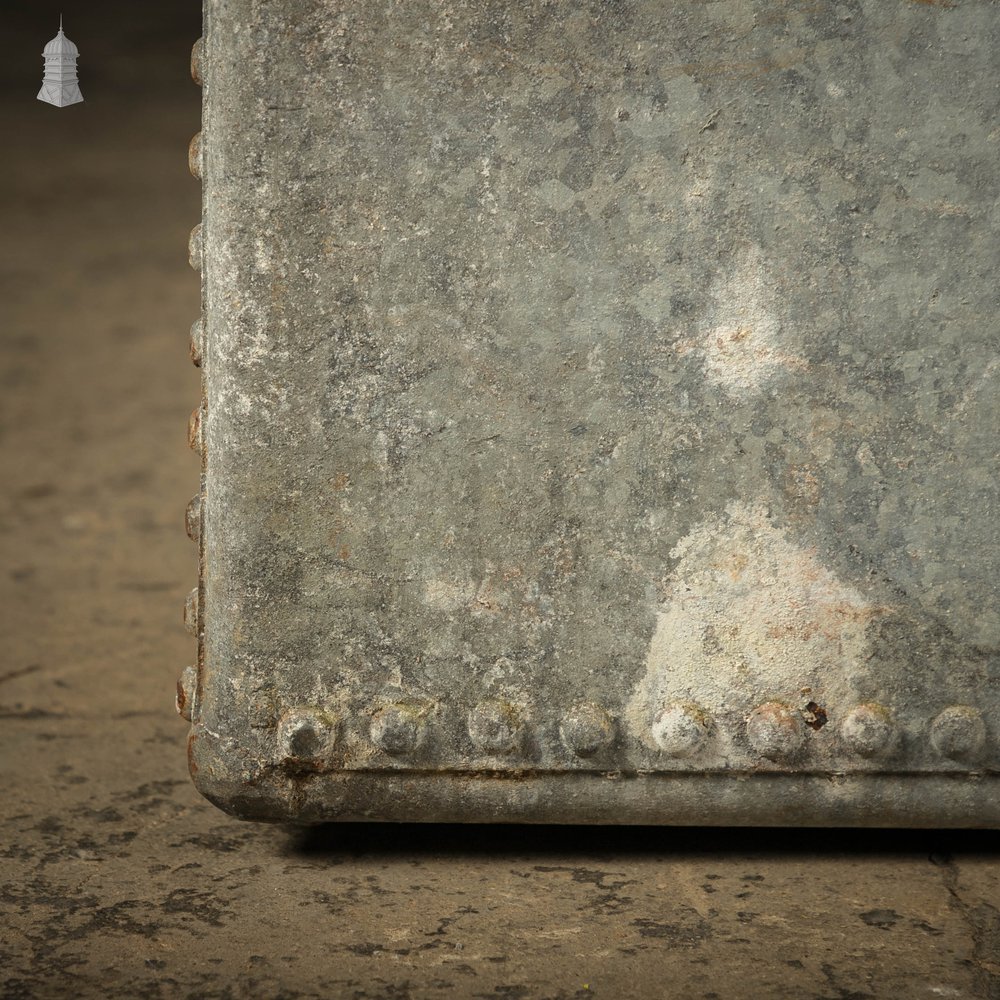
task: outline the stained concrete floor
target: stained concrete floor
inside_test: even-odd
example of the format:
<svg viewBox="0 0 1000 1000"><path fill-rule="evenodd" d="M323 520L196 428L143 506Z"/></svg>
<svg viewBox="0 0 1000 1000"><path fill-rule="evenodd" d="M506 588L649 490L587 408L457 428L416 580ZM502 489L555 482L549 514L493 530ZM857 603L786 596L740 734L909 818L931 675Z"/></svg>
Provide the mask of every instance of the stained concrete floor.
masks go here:
<svg viewBox="0 0 1000 1000"><path fill-rule="evenodd" d="M1000 997L1000 871L997 835L987 833L368 826L295 831L232 821L199 797L186 777L184 724L173 714L173 682L195 651L180 623L181 604L196 575L195 553L182 532L182 508L196 487L197 463L185 447L185 424L199 385L186 357L187 327L198 312L198 285L186 262L186 236L198 213L198 185L186 174L185 149L198 123L198 92L186 78L187 52L198 29L197 5L183 3L131 16L125 4L108 4L103 19L80 3L76 21L86 104L60 111L34 101L38 49L49 29L37 10L5 15L0 120L8 147L1 160L0 441L4 479L0 499L0 609L4 653L0 669L0 995L7 998L80 996L179 997L837 998Z"/></svg>

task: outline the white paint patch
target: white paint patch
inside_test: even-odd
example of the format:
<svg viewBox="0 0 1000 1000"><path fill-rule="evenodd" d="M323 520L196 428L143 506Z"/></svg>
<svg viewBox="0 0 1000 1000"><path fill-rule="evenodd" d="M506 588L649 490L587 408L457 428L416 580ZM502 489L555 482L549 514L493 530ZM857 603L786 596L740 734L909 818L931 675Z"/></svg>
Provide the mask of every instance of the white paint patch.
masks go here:
<svg viewBox="0 0 1000 1000"><path fill-rule="evenodd" d="M866 660L866 623L889 609L874 606L822 565L814 551L796 545L771 523L762 507L733 502L724 515L697 526L670 554L680 561L668 582L647 656L646 671L627 707L628 722L638 737L652 747L649 731L654 715L666 704L689 700L714 713L726 710L745 712L757 704L772 698L849 704L852 696L850 678Z"/></svg>
<svg viewBox="0 0 1000 1000"><path fill-rule="evenodd" d="M715 282L712 289L713 306L703 330L697 337L681 342L680 354L695 350L702 356L707 377L734 398L762 392L777 375L790 371L804 371L809 366L807 360L782 349L784 336L776 305L778 297L766 261L757 247L745 251L732 271Z"/></svg>

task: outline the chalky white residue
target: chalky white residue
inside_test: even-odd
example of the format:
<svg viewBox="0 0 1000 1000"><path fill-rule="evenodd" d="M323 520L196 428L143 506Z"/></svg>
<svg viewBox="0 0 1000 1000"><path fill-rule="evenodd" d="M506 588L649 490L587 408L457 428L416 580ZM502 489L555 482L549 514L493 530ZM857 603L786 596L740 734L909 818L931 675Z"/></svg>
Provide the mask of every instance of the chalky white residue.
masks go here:
<svg viewBox="0 0 1000 1000"><path fill-rule="evenodd" d="M797 698L805 687L837 705L850 704L850 678L865 661L867 646L865 624L888 609L874 606L822 565L814 551L798 546L770 522L764 508L733 502L723 516L701 523L670 554L680 560L668 582L647 656L646 671L626 708L632 731L648 744L651 720L663 705L678 701L692 701L711 711L752 706L769 698Z"/></svg>
<svg viewBox="0 0 1000 1000"><path fill-rule="evenodd" d="M434 578L426 581L424 585L423 601L430 607L441 612L451 613L467 607L472 603L476 596L477 587L472 580L450 580Z"/></svg>
<svg viewBox="0 0 1000 1000"><path fill-rule="evenodd" d="M742 254L732 271L720 277L712 287L713 304L702 334L681 344L681 353L694 349L702 355L706 376L734 398L761 392L780 372L803 371L808 367L806 360L782 350L783 332L777 309L777 297L767 264L759 249L751 248Z"/></svg>

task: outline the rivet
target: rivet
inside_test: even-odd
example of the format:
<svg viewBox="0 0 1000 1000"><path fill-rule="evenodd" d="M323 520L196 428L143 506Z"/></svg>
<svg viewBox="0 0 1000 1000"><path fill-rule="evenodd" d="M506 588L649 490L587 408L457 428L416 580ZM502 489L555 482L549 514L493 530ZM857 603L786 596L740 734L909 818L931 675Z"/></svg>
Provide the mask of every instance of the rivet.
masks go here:
<svg viewBox="0 0 1000 1000"><path fill-rule="evenodd" d="M615 724L609 714L601 707L594 703L587 702L575 705L567 713L560 724L560 736L566 747L578 756L586 758L593 756L610 743L615 736Z"/></svg>
<svg viewBox="0 0 1000 1000"><path fill-rule="evenodd" d="M190 722L192 718L194 701L197 684L197 668L193 666L187 666L177 681L175 703L177 712L184 719Z"/></svg>
<svg viewBox="0 0 1000 1000"><path fill-rule="evenodd" d="M651 734L658 747L672 757L679 758L691 757L700 751L708 741L713 728L711 717L698 705L691 703L675 703L665 707L656 715L651 728Z"/></svg>
<svg viewBox="0 0 1000 1000"><path fill-rule="evenodd" d="M190 266L196 271L200 271L202 267L202 255L203 251L202 242L202 224L200 223L192 229L189 239L188 249Z"/></svg>
<svg viewBox="0 0 1000 1000"><path fill-rule="evenodd" d="M202 363L204 335L204 322L200 317L191 324L189 340L189 352L192 362L196 367L200 367Z"/></svg>
<svg viewBox="0 0 1000 1000"><path fill-rule="evenodd" d="M844 719L840 727L840 736L848 750L864 758L877 757L890 749L894 741L896 730L890 710L876 703L866 703L854 707Z"/></svg>
<svg viewBox="0 0 1000 1000"><path fill-rule="evenodd" d="M185 600L183 618L185 627L190 634L195 635L198 633L198 623L199 613L198 609L199 601L199 588L195 587L188 594Z"/></svg>
<svg viewBox="0 0 1000 1000"><path fill-rule="evenodd" d="M188 443L190 448L194 451L200 454L202 451L202 436L203 426L204 406L203 404L192 411L188 425Z"/></svg>
<svg viewBox="0 0 1000 1000"><path fill-rule="evenodd" d="M390 705L382 709L374 716L370 730L372 741L386 753L392 755L400 755L413 752L419 745L423 736L423 716L425 711L421 706L403 702Z"/></svg>
<svg viewBox="0 0 1000 1000"><path fill-rule="evenodd" d="M188 536L191 540L197 543L200 537L201 521L201 507L202 501L201 494L196 494L188 503L185 512L185 529Z"/></svg>
<svg viewBox="0 0 1000 1000"><path fill-rule="evenodd" d="M491 754L508 754L514 751L520 742L523 728L517 708L508 702L500 700L493 700L478 704L468 715L468 732L473 743L482 751Z"/></svg>
<svg viewBox="0 0 1000 1000"><path fill-rule="evenodd" d="M802 749L805 739L804 726L799 713L789 705L775 701L760 705L751 712L747 720L747 737L752 747L763 756L774 761L785 760L794 756Z"/></svg>
<svg viewBox="0 0 1000 1000"><path fill-rule="evenodd" d="M958 761L969 761L979 756L986 743L986 728L981 712L970 706L951 706L944 709L931 723L931 742L935 749L941 756Z"/></svg>
<svg viewBox="0 0 1000 1000"><path fill-rule="evenodd" d="M192 46L190 65L192 78L197 85L203 85L203 71L202 73L204 41L203 37L199 37Z"/></svg>
<svg viewBox="0 0 1000 1000"><path fill-rule="evenodd" d="M336 720L326 712L312 707L296 707L285 712L279 720L277 734L277 749L279 759L288 766L314 768L322 764L336 739L337 731Z"/></svg>
<svg viewBox="0 0 1000 1000"><path fill-rule="evenodd" d="M202 132L198 131L192 138L189 144L188 153L188 164L190 173L197 179L202 179Z"/></svg>

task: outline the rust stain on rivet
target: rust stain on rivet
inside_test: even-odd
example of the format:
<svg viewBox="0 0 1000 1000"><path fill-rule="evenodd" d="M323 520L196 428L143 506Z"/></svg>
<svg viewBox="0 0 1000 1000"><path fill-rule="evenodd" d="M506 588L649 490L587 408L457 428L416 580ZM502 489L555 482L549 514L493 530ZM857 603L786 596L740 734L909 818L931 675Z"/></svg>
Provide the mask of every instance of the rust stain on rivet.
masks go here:
<svg viewBox="0 0 1000 1000"><path fill-rule="evenodd" d="M755 708L750 714L747 720L747 738L752 747L763 756L773 761L786 761L796 756L803 748L804 740L800 713L796 712L789 706L780 702L769 702Z"/></svg>
<svg viewBox="0 0 1000 1000"><path fill-rule="evenodd" d="M587 702L573 706L560 723L560 736L565 746L577 756L585 758L593 756L610 743L615 735L615 722L602 707L594 703Z"/></svg>
<svg viewBox="0 0 1000 1000"><path fill-rule="evenodd" d="M204 41L203 37L199 37L192 46L190 65L190 69L192 78L197 85L203 86L203 61Z"/></svg>
<svg viewBox="0 0 1000 1000"><path fill-rule="evenodd" d="M204 329L204 320L200 317L193 322L190 329L189 348L189 352L192 363L197 367L201 367L202 360Z"/></svg>
<svg viewBox="0 0 1000 1000"><path fill-rule="evenodd" d="M202 177L202 132L198 131L192 138L189 144L188 155L188 160L189 170L193 177L200 180Z"/></svg>
<svg viewBox="0 0 1000 1000"><path fill-rule="evenodd" d="M188 442L190 449L196 452L200 452L202 448L202 436L203 406L199 406L193 410L189 419L188 428Z"/></svg>
<svg viewBox="0 0 1000 1000"><path fill-rule="evenodd" d="M193 542L198 542L200 537L201 513L201 496L199 493L190 500L185 511L185 528L188 536Z"/></svg>
<svg viewBox="0 0 1000 1000"><path fill-rule="evenodd" d="M513 752L518 746L522 736L523 726L518 709L508 702L501 700L493 700L481 703L473 708L468 717L468 731L474 745L483 752L490 754L507 754Z"/></svg>

